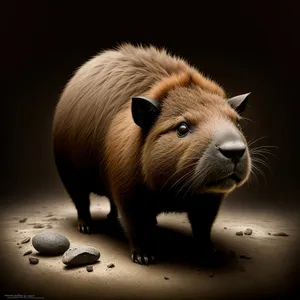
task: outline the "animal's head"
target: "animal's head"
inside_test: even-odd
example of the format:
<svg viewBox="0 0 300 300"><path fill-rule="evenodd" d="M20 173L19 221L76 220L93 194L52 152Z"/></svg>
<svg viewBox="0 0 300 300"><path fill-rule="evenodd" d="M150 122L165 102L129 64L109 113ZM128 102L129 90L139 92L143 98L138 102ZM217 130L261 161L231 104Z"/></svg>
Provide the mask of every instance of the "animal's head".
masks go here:
<svg viewBox="0 0 300 300"><path fill-rule="evenodd" d="M187 84L173 84L172 88L163 82L165 89L163 94L161 86L149 93L150 97L136 97L132 99L132 113L134 121L144 131L146 138L143 150L142 161L143 174L147 185L154 190L166 189L178 193L182 192L194 194L201 193L228 193L245 183L249 176L251 167L251 160L246 140L239 124L243 112L246 106L249 94L245 94L227 99L224 92L215 84L205 89L194 82ZM214 88L214 93L210 90Z"/></svg>

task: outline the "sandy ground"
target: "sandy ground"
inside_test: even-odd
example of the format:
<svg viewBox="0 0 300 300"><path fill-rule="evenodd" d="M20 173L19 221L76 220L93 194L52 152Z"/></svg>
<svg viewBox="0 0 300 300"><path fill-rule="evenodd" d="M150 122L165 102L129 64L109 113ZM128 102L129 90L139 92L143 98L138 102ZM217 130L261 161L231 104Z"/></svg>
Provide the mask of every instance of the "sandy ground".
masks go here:
<svg viewBox="0 0 300 300"><path fill-rule="evenodd" d="M295 220L299 215L265 210L258 210L254 212L223 205L212 232L213 240L219 252L219 258L215 267L204 267L195 263L193 257L191 231L186 215L159 215L158 220L158 239L160 258L157 264L147 267L132 263L129 257L129 249L126 239L119 229L108 225L105 219L110 207L106 198L94 197L91 202L91 209L95 225L95 233L86 236L78 232L76 226L76 210L67 196L60 197L44 197L43 201L36 197L18 204L12 200L1 205L1 276L3 295L35 295L37 299L202 299L210 298L229 299L261 298L278 296L286 298L295 283L297 246L297 228ZM85 267L67 268L61 261L61 256L47 257L39 255L32 246L31 242L18 245L23 240L45 230L50 230L64 234L70 241L72 246L81 244L93 246L101 252L100 261L94 265L94 271L88 274ZM40 258L39 265L30 265L27 257L22 254L28 250L33 250L32 256ZM234 233L250 227L253 231L252 236L238 236ZM53 228L33 229L34 223L51 224ZM278 237L267 234L280 231L286 232L289 237ZM251 259L239 258L243 254L251 255ZM114 263L115 268L106 268L109 263ZM28 218L23 224L18 221L23 218Z"/></svg>

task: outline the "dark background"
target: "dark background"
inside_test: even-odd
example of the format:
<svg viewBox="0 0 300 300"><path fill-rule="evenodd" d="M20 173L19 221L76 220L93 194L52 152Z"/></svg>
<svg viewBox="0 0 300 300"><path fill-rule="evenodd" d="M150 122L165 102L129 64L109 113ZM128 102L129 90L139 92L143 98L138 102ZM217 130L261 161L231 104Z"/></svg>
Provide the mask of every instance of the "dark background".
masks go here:
<svg viewBox="0 0 300 300"><path fill-rule="evenodd" d="M61 193L62 187L54 166L51 150L51 125L54 107L64 86L76 69L88 59L103 49L113 47L124 41L162 46L183 57L206 74L221 83L230 96L251 91L251 101L245 116L251 119L243 128L249 140L265 137L255 145L273 145L279 148L271 150L278 158L269 157L270 169L262 168L267 181L261 176L248 187L238 191L239 195L251 195L251 203L273 203L285 209L298 207L299 160L297 156L299 152L299 96L298 92L300 40L299 23L300 11L297 1L228 1L208 3L204 1L168 4L149 2L137 3L119 2L88 2L75 3L47 1L8 1L2 4L1 15L1 72L2 76L1 119L1 193L3 199L25 197L38 193Z"/></svg>
<svg viewBox="0 0 300 300"><path fill-rule="evenodd" d="M135 4L127 1L88 2L82 0L80 4L64 2L40 1L3 1L0 12L1 50L1 156L0 191L1 201L24 201L35 195L56 195L62 193L63 189L55 169L51 149L51 127L54 107L65 84L80 65L103 49L113 47L124 41L135 43L152 44L166 47L172 53L182 56L206 74L219 82L231 96L252 91L250 104L244 116L253 120L244 124L244 130L249 140L265 137L254 145L277 145L272 151L277 158L269 157L270 168L261 168L267 180L261 175L249 185L238 190L231 199L237 198L240 206L247 208L266 207L295 214L300 212L299 197L299 117L300 101L299 97L300 7L297 1L211 1L158 3L143 1Z"/></svg>

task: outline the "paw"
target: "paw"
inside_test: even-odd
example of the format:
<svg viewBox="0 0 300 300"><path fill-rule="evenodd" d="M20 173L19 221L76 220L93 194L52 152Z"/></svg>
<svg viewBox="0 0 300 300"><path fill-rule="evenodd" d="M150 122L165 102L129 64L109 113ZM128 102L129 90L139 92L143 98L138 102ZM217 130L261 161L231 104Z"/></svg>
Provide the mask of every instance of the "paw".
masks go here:
<svg viewBox="0 0 300 300"><path fill-rule="evenodd" d="M154 264L155 262L155 257L152 252L152 254L148 253L150 252L145 252L140 250L134 249L136 250L132 250L131 254L131 258L134 263L139 263L137 264L145 265Z"/></svg>
<svg viewBox="0 0 300 300"><path fill-rule="evenodd" d="M90 234L91 232L91 221L87 221L80 219L78 219L78 223L77 227L79 232L86 234Z"/></svg>

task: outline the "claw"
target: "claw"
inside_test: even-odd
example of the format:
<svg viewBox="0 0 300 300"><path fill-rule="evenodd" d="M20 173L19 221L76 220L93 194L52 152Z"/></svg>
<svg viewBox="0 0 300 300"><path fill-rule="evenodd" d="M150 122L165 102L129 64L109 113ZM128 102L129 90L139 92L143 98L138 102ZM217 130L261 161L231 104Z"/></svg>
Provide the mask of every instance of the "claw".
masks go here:
<svg viewBox="0 0 300 300"><path fill-rule="evenodd" d="M147 256L145 256L144 259L145 265L148 265L149 260Z"/></svg>
<svg viewBox="0 0 300 300"><path fill-rule="evenodd" d="M78 224L78 225L77 227L79 232L84 233L90 234L91 232L91 227L89 225L83 224Z"/></svg>
<svg viewBox="0 0 300 300"><path fill-rule="evenodd" d="M135 263L142 264L140 265L145 265L154 264L155 262L155 258L156 257L145 254L141 253L141 254L137 252L133 252L131 255L131 260Z"/></svg>

